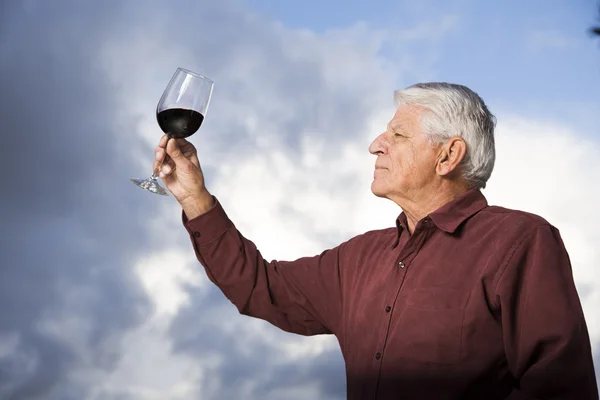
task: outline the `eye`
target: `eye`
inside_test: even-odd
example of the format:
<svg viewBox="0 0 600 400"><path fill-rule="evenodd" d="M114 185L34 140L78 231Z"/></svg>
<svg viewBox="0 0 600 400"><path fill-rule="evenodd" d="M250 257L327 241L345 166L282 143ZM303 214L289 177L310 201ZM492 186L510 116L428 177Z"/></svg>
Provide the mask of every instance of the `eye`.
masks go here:
<svg viewBox="0 0 600 400"><path fill-rule="evenodd" d="M394 136L395 137L405 137L406 135L404 133L403 129L399 126L395 126L390 129Z"/></svg>

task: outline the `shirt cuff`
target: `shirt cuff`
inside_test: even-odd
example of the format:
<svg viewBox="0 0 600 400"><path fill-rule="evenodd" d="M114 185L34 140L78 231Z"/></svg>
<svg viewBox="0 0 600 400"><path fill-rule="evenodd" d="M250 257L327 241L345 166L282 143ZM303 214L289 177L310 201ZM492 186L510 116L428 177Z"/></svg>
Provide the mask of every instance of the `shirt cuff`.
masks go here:
<svg viewBox="0 0 600 400"><path fill-rule="evenodd" d="M183 224L193 241L199 246L206 245L222 236L232 225L231 221L228 217L219 201L213 196L214 202L214 206L207 212L191 220L188 219L183 210L182 213L182 220Z"/></svg>

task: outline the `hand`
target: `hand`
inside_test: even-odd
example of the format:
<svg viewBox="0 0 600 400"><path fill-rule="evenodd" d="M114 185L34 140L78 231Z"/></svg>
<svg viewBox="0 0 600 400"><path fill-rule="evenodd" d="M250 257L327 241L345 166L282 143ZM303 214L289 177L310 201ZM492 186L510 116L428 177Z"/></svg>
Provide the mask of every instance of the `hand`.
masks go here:
<svg viewBox="0 0 600 400"><path fill-rule="evenodd" d="M164 134L155 150L155 161L153 165L155 172L159 166L160 162L164 159L163 165L158 172L160 178L162 178L168 189L182 206L188 218L191 219L200 214L207 211L213 205L212 197L208 192L205 186L205 182L195 147L185 139L171 139L167 141L168 136Z"/></svg>

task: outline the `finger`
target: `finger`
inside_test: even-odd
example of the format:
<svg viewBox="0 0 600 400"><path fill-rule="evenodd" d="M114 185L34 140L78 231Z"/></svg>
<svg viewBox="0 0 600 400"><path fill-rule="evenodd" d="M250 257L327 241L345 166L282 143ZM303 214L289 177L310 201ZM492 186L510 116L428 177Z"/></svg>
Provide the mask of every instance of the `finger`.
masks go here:
<svg viewBox="0 0 600 400"><path fill-rule="evenodd" d="M174 140L179 147L182 148L187 147L187 145L191 145L191 143L184 138L176 138L178 139L174 139Z"/></svg>
<svg viewBox="0 0 600 400"><path fill-rule="evenodd" d="M158 159L153 162L153 171L157 172L158 173L160 172L159 169L162 170L164 166L168 166L172 169L174 169L174 164L170 157L167 156L164 160L158 160Z"/></svg>
<svg viewBox="0 0 600 400"><path fill-rule="evenodd" d="M153 164L153 172L159 174L162 167L161 162L159 160L155 160Z"/></svg>
<svg viewBox="0 0 600 400"><path fill-rule="evenodd" d="M159 147L164 148L166 144L168 139L168 135L166 134L164 134L161 138L159 142Z"/></svg>
<svg viewBox="0 0 600 400"><path fill-rule="evenodd" d="M189 159L196 167L200 168L200 163L198 158L196 154L192 154Z"/></svg>
<svg viewBox="0 0 600 400"><path fill-rule="evenodd" d="M162 178L173 174L173 172L175 172L176 167L177 166L173 165L166 164L161 167L161 171L159 172L159 176Z"/></svg>
<svg viewBox="0 0 600 400"><path fill-rule="evenodd" d="M175 169L176 167L175 165L167 164L163 164L161 168L161 171L167 175L171 174Z"/></svg>
<svg viewBox="0 0 600 400"><path fill-rule="evenodd" d="M157 147L155 150L155 160L157 161L161 161L165 157L165 153L166 154L164 149L160 147Z"/></svg>
<svg viewBox="0 0 600 400"><path fill-rule="evenodd" d="M196 153L196 149L193 144L192 144L185 139L176 139L177 146L179 147L184 155L184 156L188 157L191 155Z"/></svg>
<svg viewBox="0 0 600 400"><path fill-rule="evenodd" d="M184 139L178 139L177 142L178 145L185 158L191 161L195 166L199 168L200 166L199 160L197 154L197 150L193 144Z"/></svg>
<svg viewBox="0 0 600 400"><path fill-rule="evenodd" d="M188 161L182 152L177 142L177 140L169 140L167 144L167 148L166 150L168 155L173 161L175 165L177 165L181 163L188 162Z"/></svg>

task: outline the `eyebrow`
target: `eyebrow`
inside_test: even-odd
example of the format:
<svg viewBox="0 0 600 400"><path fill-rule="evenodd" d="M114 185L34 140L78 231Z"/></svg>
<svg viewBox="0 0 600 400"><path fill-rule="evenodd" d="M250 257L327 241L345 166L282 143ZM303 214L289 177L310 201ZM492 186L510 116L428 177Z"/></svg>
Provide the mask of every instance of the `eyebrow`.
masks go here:
<svg viewBox="0 0 600 400"><path fill-rule="evenodd" d="M399 121L395 121L395 122L391 123L393 122L388 123L387 128L387 130L397 133L406 133L406 131L403 127L403 124Z"/></svg>

